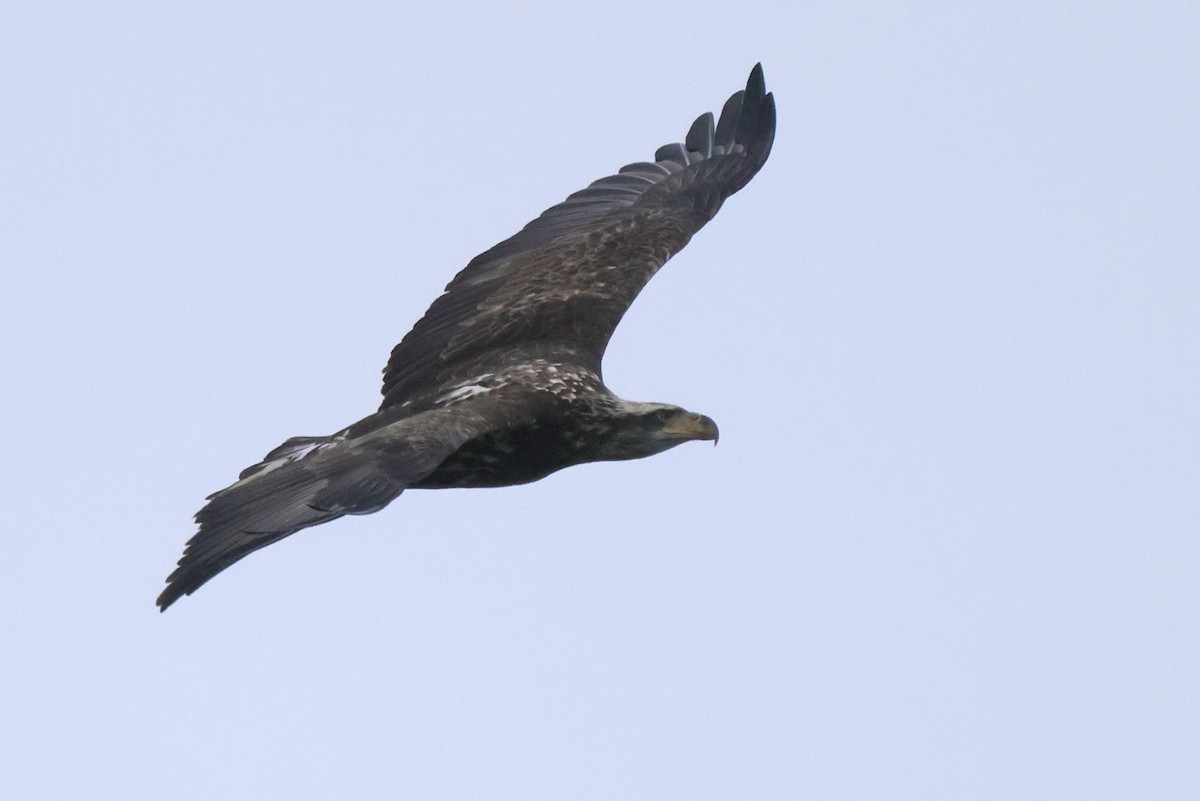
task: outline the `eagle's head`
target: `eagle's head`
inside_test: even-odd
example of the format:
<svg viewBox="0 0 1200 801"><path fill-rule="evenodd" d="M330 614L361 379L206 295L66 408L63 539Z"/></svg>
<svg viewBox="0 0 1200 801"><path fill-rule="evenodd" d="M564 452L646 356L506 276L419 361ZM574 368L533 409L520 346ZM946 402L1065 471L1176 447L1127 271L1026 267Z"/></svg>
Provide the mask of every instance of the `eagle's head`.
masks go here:
<svg viewBox="0 0 1200 801"><path fill-rule="evenodd" d="M622 401L620 409L612 422L612 429L600 449L599 460L624 460L640 458L656 454L691 440L718 440L719 431L715 422L707 416L668 404Z"/></svg>

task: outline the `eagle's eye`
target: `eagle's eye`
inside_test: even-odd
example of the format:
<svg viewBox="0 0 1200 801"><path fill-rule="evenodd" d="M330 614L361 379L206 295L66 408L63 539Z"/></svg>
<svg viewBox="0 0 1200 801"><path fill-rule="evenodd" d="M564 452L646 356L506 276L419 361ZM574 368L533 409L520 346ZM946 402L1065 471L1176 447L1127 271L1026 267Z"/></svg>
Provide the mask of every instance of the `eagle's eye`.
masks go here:
<svg viewBox="0 0 1200 801"><path fill-rule="evenodd" d="M655 418L659 423L664 424L668 423L674 417L674 411L670 409L661 409L655 412Z"/></svg>

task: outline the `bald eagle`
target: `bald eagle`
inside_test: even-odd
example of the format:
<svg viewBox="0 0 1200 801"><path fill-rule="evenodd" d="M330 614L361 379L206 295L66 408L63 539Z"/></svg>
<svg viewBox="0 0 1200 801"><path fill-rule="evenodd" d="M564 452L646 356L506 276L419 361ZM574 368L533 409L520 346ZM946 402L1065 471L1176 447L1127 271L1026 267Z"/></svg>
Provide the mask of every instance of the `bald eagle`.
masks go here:
<svg viewBox="0 0 1200 801"><path fill-rule="evenodd" d="M601 360L614 329L643 286L766 162L773 142L776 119L773 95L766 93L761 65L756 65L744 89L730 96L715 124L711 112L696 118L682 142L659 147L652 160L630 164L548 209L519 232L471 260L391 353L383 378L380 410L332 435L292 437L241 473L237 482L213 494L194 518L199 525L156 603L163 610L245 556L299 530L352 514L376 513L409 488L497 487L532 482L563 468L587 462L642 458L691 440L717 440L719 430L711 418L669 404L633 402L618 397L602 383Z"/></svg>

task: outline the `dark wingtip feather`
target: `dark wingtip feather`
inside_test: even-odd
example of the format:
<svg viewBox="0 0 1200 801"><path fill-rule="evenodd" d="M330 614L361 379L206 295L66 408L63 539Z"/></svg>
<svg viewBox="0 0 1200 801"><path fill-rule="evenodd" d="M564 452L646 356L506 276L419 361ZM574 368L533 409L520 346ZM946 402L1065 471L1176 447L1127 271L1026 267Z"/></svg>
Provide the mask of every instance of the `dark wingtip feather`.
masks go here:
<svg viewBox="0 0 1200 801"><path fill-rule="evenodd" d="M737 143L745 145L760 131L759 120L769 104L773 109L773 99L766 92L764 71L760 62L750 72L745 89L737 91L729 97L722 109L717 125L714 139L716 144L725 147L727 152Z"/></svg>
<svg viewBox="0 0 1200 801"><path fill-rule="evenodd" d="M756 95L761 98L765 95L765 75L761 62L757 62L752 69L747 82L747 92Z"/></svg>
<svg viewBox="0 0 1200 801"><path fill-rule="evenodd" d="M690 152L698 152L705 158L711 158L714 138L715 125L713 116L711 112L706 112L696 119L685 137L685 147Z"/></svg>
<svg viewBox="0 0 1200 801"><path fill-rule="evenodd" d="M156 603L162 612L185 595L190 595L217 574L249 554L291 534L295 530L287 530L279 532L262 532L242 531L227 523L215 526L202 524L200 532L190 540L183 556L175 569L167 578L167 585L157 598Z"/></svg>
<svg viewBox="0 0 1200 801"><path fill-rule="evenodd" d="M761 158L764 162L772 146L776 128L776 108L773 93L768 93L764 98L761 111L758 118L755 137L763 142L764 153Z"/></svg>
<svg viewBox="0 0 1200 801"><path fill-rule="evenodd" d="M744 90L739 90L731 95L723 106L717 125L715 135L715 144L730 148L735 140L736 126L744 94Z"/></svg>
<svg viewBox="0 0 1200 801"><path fill-rule="evenodd" d="M766 92L763 74L760 64L752 70L743 95L740 111L738 116L735 139L740 141L750 138L756 129L756 123L763 106Z"/></svg>
<svg viewBox="0 0 1200 801"><path fill-rule="evenodd" d="M184 592L181 584L169 584L158 597L155 602L159 609L160 613L164 612L185 593Z"/></svg>

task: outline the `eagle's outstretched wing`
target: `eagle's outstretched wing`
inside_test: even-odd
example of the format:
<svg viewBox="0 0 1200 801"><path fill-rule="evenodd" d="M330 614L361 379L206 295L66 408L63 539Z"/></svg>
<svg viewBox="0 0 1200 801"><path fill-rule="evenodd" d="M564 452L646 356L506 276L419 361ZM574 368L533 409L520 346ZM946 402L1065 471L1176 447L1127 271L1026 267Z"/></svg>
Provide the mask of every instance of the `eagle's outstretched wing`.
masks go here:
<svg viewBox="0 0 1200 801"><path fill-rule="evenodd" d="M743 187L765 163L773 142L776 118L773 96L766 93L761 64L752 70L746 88L730 96L715 127L711 113L697 118L683 142L664 146L655 153L655 161L631 164L552 207L513 236L474 258L451 282L418 323L393 350L384 377L382 409L426 396L451 380L456 369L484 370L510 357L512 351L551 353L598 373L604 350L621 317L653 274L717 213L725 199Z"/></svg>
<svg viewBox="0 0 1200 801"><path fill-rule="evenodd" d="M293 437L266 455L262 461L244 470L236 483L209 496L208 502L195 516L200 528L191 539L156 603L163 611L180 597L191 593L221 571L251 553L303 529L351 514L367 514L383 508L406 488L426 477L460 446L481 434L533 419L545 411L546 398L516 383L498 390L407 417L377 413L330 437Z"/></svg>

